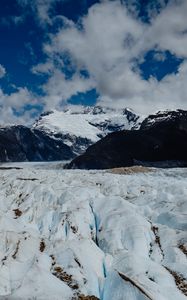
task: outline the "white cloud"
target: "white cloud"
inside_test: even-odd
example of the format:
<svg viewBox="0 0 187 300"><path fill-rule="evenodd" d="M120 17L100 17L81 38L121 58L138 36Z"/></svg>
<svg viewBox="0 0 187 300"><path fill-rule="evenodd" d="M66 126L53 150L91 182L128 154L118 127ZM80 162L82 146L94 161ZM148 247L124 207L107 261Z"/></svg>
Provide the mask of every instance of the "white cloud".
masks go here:
<svg viewBox="0 0 187 300"><path fill-rule="evenodd" d="M74 75L71 79L67 80L65 78L64 74L57 70L56 70L50 78L46 85L43 88L46 95L43 99L44 104L46 109L52 109L54 108L59 109L62 104L73 95L75 95L79 92L86 92L86 91L91 89L95 86L95 82L91 79L87 79L77 74Z"/></svg>
<svg viewBox="0 0 187 300"><path fill-rule="evenodd" d="M9 94L4 93L2 89L0 89L0 125L8 123L13 124L25 124L25 125L33 121L31 115L32 117L33 110L28 111L23 108L27 105L34 105L39 103L39 99L37 99L25 88L18 88L16 91ZM14 111L18 111L19 113L17 116Z"/></svg>
<svg viewBox="0 0 187 300"><path fill-rule="evenodd" d="M44 63L40 63L37 65L33 66L31 70L33 74L37 74L39 75L46 74L50 74L55 71L54 65L51 61L47 61Z"/></svg>
<svg viewBox="0 0 187 300"><path fill-rule="evenodd" d="M0 64L0 79L4 77L6 74L6 69L4 68L5 67Z"/></svg>
<svg viewBox="0 0 187 300"><path fill-rule="evenodd" d="M17 0L17 2L21 5L26 8L28 8L34 12L34 16L37 18L41 25L52 24L52 20L50 16L50 11L53 7L55 3L62 1L66 1L64 0L31 0L33 1L27 0Z"/></svg>
<svg viewBox="0 0 187 300"><path fill-rule="evenodd" d="M187 109L185 77L187 75L185 70L187 55L187 27L186 22L187 0L171 1L169 5L165 7L165 1L160 0L160 6L161 12L153 17L150 24L145 24L128 12L125 6L121 6L120 1L104 1L91 7L87 15L82 18L81 26L78 26L72 22L56 34L51 36L51 43L44 45L44 50L47 55L50 62L54 65L54 58L60 60L65 53L70 56L72 63L77 69L77 75L80 69L87 69L90 75L90 79L84 82L84 87L81 91L95 87L100 94L100 100L102 104L117 106L130 106L139 111L148 113L157 109L183 107ZM173 54L184 59L184 63L179 70L178 74L169 75L159 82L155 79L145 80L141 77L140 72L134 62L138 60L141 61L147 51L156 49L158 54L155 59L164 61L165 57L164 51L168 50ZM60 75L60 68L58 71L58 77L56 72L53 73L49 81L44 87L45 91L52 97L53 92L55 93L55 89L51 89L51 82L55 88L55 82L57 82L58 97L55 96L55 104L60 103L75 93L80 91L80 86L77 82L77 77L72 78L71 81L65 79L64 75ZM61 80L62 88L60 88L60 76L64 78Z"/></svg>
<svg viewBox="0 0 187 300"><path fill-rule="evenodd" d="M51 23L51 20L49 16L49 9L51 8L52 4L53 4L57 1L53 0L36 0L35 3L36 8L39 20L41 20L42 23Z"/></svg>
<svg viewBox="0 0 187 300"><path fill-rule="evenodd" d="M165 0L158 0L159 7L154 5L148 7L148 13L151 18L151 23L144 23L137 18L136 0L128 0L128 7L130 11L118 1L103 1L89 8L88 14L76 23L69 20L62 16L58 16L64 25L57 33L48 35L51 41L43 45L44 52L47 57L46 62L33 67L32 72L38 75L48 75L48 80L42 87L46 95L40 100L45 105L45 109L59 108L64 103L73 95L96 88L100 95L99 102L104 105L130 107L142 113L149 113L160 109L187 108L186 96L187 92L187 25L186 20L187 0L171 0L167 6ZM161 61L165 59L165 51L169 50L172 54L184 59L177 73L165 76L160 82L153 78L147 80L143 79L137 66L137 61L142 61L148 50L156 50L155 59ZM1 114L8 118L13 117L10 107L14 107L21 110L25 103L33 102L33 96L26 89L22 89L10 95L0 94L0 105L5 110ZM42 26L53 22L49 13L53 5L57 0L33 0L32 5L39 21ZM68 57L75 72L71 78L67 78L63 72L64 66L64 57ZM83 77L79 71L84 69L88 70L89 78ZM25 0L17 0L27 6L31 1ZM25 113L23 120L28 118Z"/></svg>
<svg viewBox="0 0 187 300"><path fill-rule="evenodd" d="M150 47L156 46L163 50L168 50L177 56L187 58L187 25L186 20L187 4L186 0L174 0L169 2L168 6L154 19L152 23L151 30L145 39L145 43Z"/></svg>
<svg viewBox="0 0 187 300"><path fill-rule="evenodd" d="M52 43L45 46L45 51L50 58L59 57L63 53L68 52L71 58L73 64L77 66L77 70L83 69L87 69L96 88L103 95L112 97L115 99L121 98L122 96L131 97L135 89L141 90L148 83L141 79L140 75L131 70L131 59L135 56L136 50L136 45L145 29L145 25L134 19L129 15L125 7L122 7L119 2L105 2L91 7L87 16L83 18L82 22L83 30L78 29L75 24L71 23L68 28L63 29L56 35L52 37ZM74 95L75 90L71 89L73 78L70 85L69 80L65 80L69 87L68 96ZM87 91L90 87L90 80L84 81L84 86L87 82ZM61 87L61 97L66 98ZM132 81L136 82L136 87L131 85Z"/></svg>
<svg viewBox="0 0 187 300"><path fill-rule="evenodd" d="M143 114L148 114L159 110L166 109L176 109L180 108L183 109L187 109L187 98L186 100L187 90L186 80L187 76L187 62L185 61L181 66L178 73L169 75L165 77L160 82L153 78L148 81L145 89L141 91L135 92L130 98L126 97L122 97L115 101L111 97L101 96L100 99L100 103L103 105L123 107L130 107L139 112Z"/></svg>

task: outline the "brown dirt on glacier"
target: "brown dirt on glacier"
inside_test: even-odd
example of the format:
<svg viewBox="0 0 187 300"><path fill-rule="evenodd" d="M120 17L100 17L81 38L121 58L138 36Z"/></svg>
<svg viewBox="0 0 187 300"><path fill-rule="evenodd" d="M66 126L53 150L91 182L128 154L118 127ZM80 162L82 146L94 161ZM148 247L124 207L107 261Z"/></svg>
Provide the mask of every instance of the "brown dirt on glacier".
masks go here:
<svg viewBox="0 0 187 300"><path fill-rule="evenodd" d="M137 173L144 173L153 172L153 168L146 167L140 166L134 166L130 167L123 167L110 169L107 171L113 174L117 174L126 175Z"/></svg>

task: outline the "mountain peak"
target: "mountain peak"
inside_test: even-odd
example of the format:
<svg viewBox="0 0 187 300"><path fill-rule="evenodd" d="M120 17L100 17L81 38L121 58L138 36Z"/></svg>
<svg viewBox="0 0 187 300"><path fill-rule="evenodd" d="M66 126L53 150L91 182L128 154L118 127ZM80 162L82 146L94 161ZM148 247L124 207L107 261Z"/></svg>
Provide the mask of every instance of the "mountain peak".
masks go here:
<svg viewBox="0 0 187 300"><path fill-rule="evenodd" d="M46 160L69 160L82 153L91 145L111 132L127 129L137 128L139 125L139 116L127 109L118 110L99 106L92 107L72 106L68 107L61 111L54 110L43 112L30 129L25 126L6 126L0 129L0 149L1 147L0 161L16 161L35 160L39 161Z"/></svg>
<svg viewBox="0 0 187 300"><path fill-rule="evenodd" d="M43 113L38 120L34 123L33 128L34 129L42 130L48 133L55 134L55 133L68 134L74 136L90 139L91 141L96 142L100 137L105 135L111 132L126 129L131 129L134 127L138 126L138 122L139 116L127 108L123 109L116 109L98 106L89 106L85 107L81 106L71 106L66 108L62 111L57 111L55 110Z"/></svg>
<svg viewBox="0 0 187 300"><path fill-rule="evenodd" d="M167 125L184 126L184 123L187 123L187 111L179 109L175 110L169 110L159 111L154 114L149 115L147 118L145 118L141 125L141 129L146 129L155 128L159 126L160 127L167 124Z"/></svg>

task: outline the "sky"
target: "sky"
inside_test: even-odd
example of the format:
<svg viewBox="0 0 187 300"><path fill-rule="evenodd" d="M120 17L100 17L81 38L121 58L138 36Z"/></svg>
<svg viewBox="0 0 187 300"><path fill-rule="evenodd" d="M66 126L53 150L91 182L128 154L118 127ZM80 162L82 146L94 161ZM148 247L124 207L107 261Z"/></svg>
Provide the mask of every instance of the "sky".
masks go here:
<svg viewBox="0 0 187 300"><path fill-rule="evenodd" d="M69 105L100 105L121 108L128 107L141 114L147 114L166 109L187 109L187 0L181 0L26 0L0 0L0 124L31 124L42 112L55 109L60 110Z"/></svg>

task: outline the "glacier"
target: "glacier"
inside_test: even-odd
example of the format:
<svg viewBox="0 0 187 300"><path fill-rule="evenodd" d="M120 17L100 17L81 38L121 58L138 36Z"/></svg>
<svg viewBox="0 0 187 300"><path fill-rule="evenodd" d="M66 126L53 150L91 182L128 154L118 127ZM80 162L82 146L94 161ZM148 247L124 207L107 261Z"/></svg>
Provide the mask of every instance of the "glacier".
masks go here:
<svg viewBox="0 0 187 300"><path fill-rule="evenodd" d="M136 168L126 168L125 172L109 170L98 171L74 170L64 170L61 163L33 163L0 164L0 171L0 283L0 299L7 300L71 300L75 299L126 300L183 300L187 298L187 168L166 169L142 168L137 173Z"/></svg>

